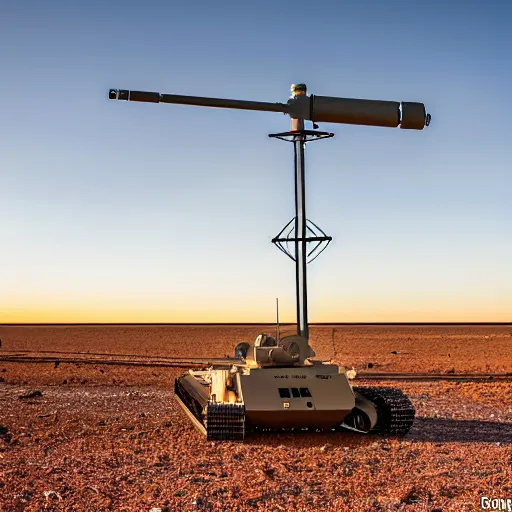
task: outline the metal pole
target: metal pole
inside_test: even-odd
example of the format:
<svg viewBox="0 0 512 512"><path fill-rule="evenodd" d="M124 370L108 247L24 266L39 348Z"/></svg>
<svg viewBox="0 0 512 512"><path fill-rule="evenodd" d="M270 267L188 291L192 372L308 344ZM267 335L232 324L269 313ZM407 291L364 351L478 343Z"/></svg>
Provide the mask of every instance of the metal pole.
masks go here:
<svg viewBox="0 0 512 512"><path fill-rule="evenodd" d="M295 238L300 240L295 240L296 270L296 288L297 310L297 331L298 335L308 339L308 317L307 294L307 263L306 258L307 254L306 247L306 219L305 196L305 162L304 153L305 145L303 136L301 135L296 137L294 143L295 165L295 199L296 213Z"/></svg>
<svg viewBox="0 0 512 512"><path fill-rule="evenodd" d="M278 298L276 298L276 341L279 341L280 337L279 315L279 307Z"/></svg>
<svg viewBox="0 0 512 512"><path fill-rule="evenodd" d="M301 133L304 129L304 118L291 118L291 132L295 131L300 132L294 138L295 189L295 208L296 212L295 233L296 288L297 326L297 334L307 339L309 334L308 327L307 284L306 218L305 189L305 146L306 140L305 135ZM299 96L306 96L307 90L304 84L291 86L295 99Z"/></svg>

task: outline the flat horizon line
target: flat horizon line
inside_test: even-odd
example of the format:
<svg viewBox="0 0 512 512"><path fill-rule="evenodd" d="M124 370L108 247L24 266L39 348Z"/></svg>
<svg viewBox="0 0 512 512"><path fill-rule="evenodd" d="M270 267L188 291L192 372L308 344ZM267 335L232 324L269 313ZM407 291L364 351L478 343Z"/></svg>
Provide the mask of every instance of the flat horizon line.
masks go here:
<svg viewBox="0 0 512 512"><path fill-rule="evenodd" d="M97 322L87 323L83 322L69 323L29 323L0 323L0 327L7 326L197 326L242 326L275 325L275 322L186 322L161 322ZM400 326L420 326L424 325L439 326L487 325L489 326L508 325L512 326L512 322L311 322L310 326L334 325L347 326L385 326L389 325ZM283 322L279 325L286 326L298 325L295 323Z"/></svg>

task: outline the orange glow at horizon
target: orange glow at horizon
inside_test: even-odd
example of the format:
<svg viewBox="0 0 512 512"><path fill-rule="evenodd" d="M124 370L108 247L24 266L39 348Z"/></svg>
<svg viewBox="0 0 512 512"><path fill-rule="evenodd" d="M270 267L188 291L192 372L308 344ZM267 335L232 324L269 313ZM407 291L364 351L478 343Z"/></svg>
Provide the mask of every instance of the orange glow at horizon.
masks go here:
<svg viewBox="0 0 512 512"><path fill-rule="evenodd" d="M192 308L171 306L166 308L161 305L151 307L146 304L138 306L122 307L86 304L80 306L71 303L66 305L60 305L0 306L0 324L17 323L187 323L275 323L275 313L271 308L239 303L236 307L228 308L218 304L212 307ZM388 304L379 304L375 301L364 304L339 303L336 309L326 304L310 308L309 322L331 323L420 322L511 322L512 318L510 306L497 307L496 303L484 308L477 304L462 304L457 307L445 308L446 304L441 304L436 308L412 304L407 307L403 304L395 304L393 308ZM291 301L285 305L280 305L280 321L284 323L296 323L294 305Z"/></svg>

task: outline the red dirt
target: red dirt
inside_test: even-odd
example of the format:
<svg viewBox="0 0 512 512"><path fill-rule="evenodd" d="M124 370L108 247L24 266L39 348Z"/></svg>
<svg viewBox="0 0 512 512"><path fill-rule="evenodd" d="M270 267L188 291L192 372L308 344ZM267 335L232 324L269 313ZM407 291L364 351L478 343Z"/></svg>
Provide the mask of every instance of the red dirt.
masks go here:
<svg viewBox="0 0 512 512"><path fill-rule="evenodd" d="M97 365L0 363L0 429L0 511L79 511L222 510L445 511L480 511L479 497L512 498L512 382L459 383L445 382L366 383L402 387L417 408L417 419L409 434L401 440L347 434L312 434L250 435L244 444L207 442L195 431L173 398L172 381L184 370ZM512 327L496 326L313 326L311 338L318 355L362 369L372 362L376 371L483 372L512 372ZM257 326L194 326L28 327L0 326L1 354L25 349L31 353L55 351L199 357L231 355L235 343L253 338L264 329ZM42 396L19 398L33 391L41 391Z"/></svg>

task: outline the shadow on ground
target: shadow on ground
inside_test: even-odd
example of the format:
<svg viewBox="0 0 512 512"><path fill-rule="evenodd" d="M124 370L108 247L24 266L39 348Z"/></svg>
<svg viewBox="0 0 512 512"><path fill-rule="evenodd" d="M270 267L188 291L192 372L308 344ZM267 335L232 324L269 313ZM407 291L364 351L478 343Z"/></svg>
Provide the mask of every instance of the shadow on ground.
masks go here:
<svg viewBox="0 0 512 512"><path fill-rule="evenodd" d="M417 417L414 424L406 440L422 442L445 442L490 443L512 444L512 423L504 423L475 420L459 420L440 418L431 418Z"/></svg>
<svg viewBox="0 0 512 512"><path fill-rule="evenodd" d="M439 443L448 442L471 443L489 443L512 444L512 423L504 423L474 420L458 420L442 418L435 418L417 417L413 427L406 437L401 439L411 442L430 442ZM382 439L379 435L371 434L357 434L350 432L321 432L299 431L294 433L288 432L260 432L247 434L245 444L275 446L283 445L287 447L320 447L327 444L333 446L350 446L355 447L378 441Z"/></svg>

